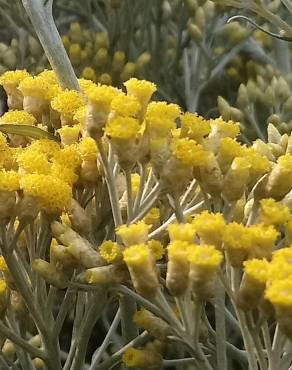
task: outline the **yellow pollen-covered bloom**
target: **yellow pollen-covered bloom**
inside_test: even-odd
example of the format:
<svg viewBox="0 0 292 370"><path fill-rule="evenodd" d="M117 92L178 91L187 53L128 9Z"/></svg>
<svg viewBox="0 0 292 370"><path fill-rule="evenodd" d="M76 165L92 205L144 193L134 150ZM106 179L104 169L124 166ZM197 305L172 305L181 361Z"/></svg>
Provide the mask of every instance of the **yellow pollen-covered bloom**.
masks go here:
<svg viewBox="0 0 292 370"><path fill-rule="evenodd" d="M32 150L42 153L46 155L48 159L51 159L54 155L54 154L60 150L60 145L56 142L52 140L46 139L39 139L41 140L36 140L31 143L29 147Z"/></svg>
<svg viewBox="0 0 292 370"><path fill-rule="evenodd" d="M225 137L220 140L220 146L218 156L218 161L224 173L227 167L231 164L234 158L237 157L244 155L245 149L247 149L234 139L229 137Z"/></svg>
<svg viewBox="0 0 292 370"><path fill-rule="evenodd" d="M147 241L148 237L148 233L150 226L148 225L143 221L139 221L139 222L129 225L121 225L121 226L117 228L116 232L118 236L120 236L124 244L127 246L144 243Z"/></svg>
<svg viewBox="0 0 292 370"><path fill-rule="evenodd" d="M278 250L274 252L273 253L272 262L279 260L282 260L292 265L292 246L284 248Z"/></svg>
<svg viewBox="0 0 292 370"><path fill-rule="evenodd" d="M48 174L50 170L51 164L48 160L46 155L44 153L40 152L33 147L28 147L19 153L17 157L17 162L20 168L21 169L25 171L27 173L31 173Z"/></svg>
<svg viewBox="0 0 292 370"><path fill-rule="evenodd" d="M179 138L177 139L173 139L171 146L172 154L180 161L184 164L188 166L201 166L207 163L209 158L209 152L206 151L201 144L197 144L196 141L190 139L184 138Z"/></svg>
<svg viewBox="0 0 292 370"><path fill-rule="evenodd" d="M251 166L250 169L250 178L254 181L264 174L270 171L271 167L271 163L269 161L266 157L259 154L252 148L246 148L244 154L245 158L249 161Z"/></svg>
<svg viewBox="0 0 292 370"><path fill-rule="evenodd" d="M277 199L281 199L285 195L291 190L292 180L292 154L286 154L286 155L279 157L277 163L273 168L269 175L267 184L266 188L268 195L272 197Z"/></svg>
<svg viewBox="0 0 292 370"><path fill-rule="evenodd" d="M35 117L31 114L25 111L12 110L7 112L2 116L0 118L0 122L6 124L15 124L32 125L36 125L37 121Z"/></svg>
<svg viewBox="0 0 292 370"><path fill-rule="evenodd" d="M292 282L291 278L287 278L282 280L278 280L276 279L271 282L266 289L265 293L265 297L275 306L286 308L291 308L292 306Z"/></svg>
<svg viewBox="0 0 292 370"><path fill-rule="evenodd" d="M110 138L117 139L121 139L125 140L135 138L137 135L141 127L138 120L130 117L117 117L107 123L105 130L105 132Z"/></svg>
<svg viewBox="0 0 292 370"><path fill-rule="evenodd" d="M77 124L77 125L72 126L68 126L66 125L56 131L59 133L59 134L61 138L61 141L63 145L70 145L76 143L80 134L81 128L81 126Z"/></svg>
<svg viewBox="0 0 292 370"><path fill-rule="evenodd" d="M151 257L151 251L146 244L136 244L138 245L133 245L127 248L123 251L123 258L127 265L130 266L134 266L139 267L139 266L143 267L143 266Z"/></svg>
<svg viewBox="0 0 292 370"><path fill-rule="evenodd" d="M180 117L181 123L181 137L187 137L194 140L199 143L201 142L203 138L207 136L210 133L211 129L210 123L202 117L195 113L186 112L185 114Z"/></svg>
<svg viewBox="0 0 292 370"><path fill-rule="evenodd" d="M288 207L282 204L277 202L273 199L271 198L267 198L269 199L262 199L260 202L260 218L262 222L266 225L273 225L278 226L285 223L289 220L290 216L290 211Z"/></svg>
<svg viewBox="0 0 292 370"><path fill-rule="evenodd" d="M65 167L69 167L75 169L76 169L80 166L82 161L81 156L78 150L78 146L73 144L74 145L70 145L66 146L62 149L56 152L53 157L53 161Z"/></svg>
<svg viewBox="0 0 292 370"><path fill-rule="evenodd" d="M83 160L88 161L94 161L97 159L97 155L98 151L97 146L95 140L90 137L84 137L78 144L78 149L81 156Z"/></svg>
<svg viewBox="0 0 292 370"><path fill-rule="evenodd" d="M84 131L86 120L87 110L87 106L81 106L81 107L77 109L73 116L73 120L77 122L81 125L81 126Z"/></svg>
<svg viewBox="0 0 292 370"><path fill-rule="evenodd" d="M155 259L158 260L159 260L163 257L165 253L165 249L162 244L159 240L157 240L151 239L147 244L150 249L151 250L153 254Z"/></svg>
<svg viewBox="0 0 292 370"><path fill-rule="evenodd" d="M90 103L97 109L105 113L109 113L112 101L119 93L119 90L110 86L104 85L97 85L93 84L93 85L89 87L85 91Z"/></svg>
<svg viewBox="0 0 292 370"><path fill-rule="evenodd" d="M280 280L292 277L292 264L288 261L283 258L276 258L275 260L273 255L273 259L270 265L270 270L269 268L270 278L272 280Z"/></svg>
<svg viewBox="0 0 292 370"><path fill-rule="evenodd" d="M74 172L74 169L70 167L66 167L57 163L53 163L50 169L50 173L49 174L57 178L58 178L66 183L71 186L76 183L78 179L78 175Z"/></svg>
<svg viewBox="0 0 292 370"><path fill-rule="evenodd" d="M21 188L23 189L23 193L34 197L39 201L42 208L49 214L60 213L65 209L70 207L71 202L72 198L72 189L68 184L61 180L53 176L49 175L32 174L28 174L23 176L20 181Z"/></svg>
<svg viewBox="0 0 292 370"><path fill-rule="evenodd" d="M127 94L133 96L135 96L143 107L146 107L151 97L156 90L156 86L154 83L147 81L143 80L139 80L135 78L132 78L125 82L124 83L124 84L127 90Z"/></svg>
<svg viewBox="0 0 292 370"><path fill-rule="evenodd" d="M19 180L20 177L18 173L14 171L2 171L4 170L0 171L0 191L14 191L19 190L20 187Z"/></svg>
<svg viewBox="0 0 292 370"><path fill-rule="evenodd" d="M22 80L29 76L29 73L25 70L17 70L13 71L8 71L1 75L0 80L0 85L4 86L5 87L16 88Z"/></svg>
<svg viewBox="0 0 292 370"><path fill-rule="evenodd" d="M52 108L61 114L65 119L72 120L74 115L78 109L84 105L84 100L81 94L78 92L74 90L64 90L54 97L51 103Z"/></svg>
<svg viewBox="0 0 292 370"><path fill-rule="evenodd" d="M52 70L44 69L46 70L44 70L38 74L38 76L43 78L44 79L50 84L54 85L58 85L59 83L56 73Z"/></svg>
<svg viewBox="0 0 292 370"><path fill-rule="evenodd" d="M27 77L21 81L18 87L24 96L30 96L36 98L48 100L51 98L50 91L50 85L48 81L40 76L30 76L28 77Z"/></svg>
<svg viewBox="0 0 292 370"><path fill-rule="evenodd" d="M160 212L159 208L153 207L155 208L151 208L149 212L147 213L143 219L144 220L146 224L153 226L154 225L158 222L160 221Z"/></svg>
<svg viewBox="0 0 292 370"><path fill-rule="evenodd" d="M194 225L189 223L181 224L175 223L177 224L170 224L168 227L168 231L170 239L170 241L175 241L175 240L179 241L183 241L191 243L193 243L195 238L196 231Z"/></svg>
<svg viewBox="0 0 292 370"><path fill-rule="evenodd" d="M119 93L112 101L111 106L111 110L117 115L125 117L136 117L138 114L141 108L141 106L138 100L133 96L129 96L123 93Z"/></svg>
<svg viewBox="0 0 292 370"><path fill-rule="evenodd" d="M232 121L225 122L221 117L215 119L211 119L209 122L211 126L211 135L217 135L222 138L225 137L229 137L234 138L238 136L240 132L240 124Z"/></svg>
<svg viewBox="0 0 292 370"><path fill-rule="evenodd" d="M194 266L198 269L205 272L205 273L209 273L215 271L219 266L223 260L223 256L221 252L217 250L214 246L210 245L199 245L189 249L188 254L188 259L191 265L191 267Z"/></svg>
<svg viewBox="0 0 292 370"><path fill-rule="evenodd" d="M225 229L225 221L223 215L219 213L212 214L207 211L205 211L195 216L192 222L197 234L203 242L207 244L211 244L219 248L220 248L222 244L222 240Z"/></svg>
<svg viewBox="0 0 292 370"><path fill-rule="evenodd" d="M151 117L151 119L147 119L146 122L147 133L149 134L151 138L164 138L166 137L175 129L176 125L174 121L169 119L165 119L161 116L156 116L158 117Z"/></svg>
<svg viewBox="0 0 292 370"><path fill-rule="evenodd" d="M87 79L83 78L79 78L81 79L78 79L78 82L81 90L86 93L87 90L92 86L96 86L92 80Z"/></svg>
<svg viewBox="0 0 292 370"><path fill-rule="evenodd" d="M254 281L256 281L260 283L266 283L269 277L270 273L270 263L265 259L253 259L246 261L243 263L244 267L244 271L247 277L251 278Z"/></svg>
<svg viewBox="0 0 292 370"><path fill-rule="evenodd" d="M99 251L101 256L104 258L107 263L113 263L117 262L121 260L123 256L122 255L122 251L121 247L118 243L111 241L104 241L99 247Z"/></svg>
<svg viewBox="0 0 292 370"><path fill-rule="evenodd" d="M162 359L161 355L157 352L146 350L136 349L132 347L131 347L127 349L123 355L122 359L124 364L129 368L136 367L151 369L156 369L161 368Z"/></svg>
<svg viewBox="0 0 292 370"><path fill-rule="evenodd" d="M256 224L248 228L248 232L250 236L251 246L249 250L248 255L249 259L252 258L265 258L270 259L274 248L275 247L275 243L280 233L271 225L266 227L264 224Z"/></svg>
<svg viewBox="0 0 292 370"><path fill-rule="evenodd" d="M168 120L173 121L180 116L181 112L181 110L179 106L175 104L169 104L165 102L152 102L148 104L146 114L146 119L151 121L153 119L155 120L156 117L160 117L164 120Z"/></svg>

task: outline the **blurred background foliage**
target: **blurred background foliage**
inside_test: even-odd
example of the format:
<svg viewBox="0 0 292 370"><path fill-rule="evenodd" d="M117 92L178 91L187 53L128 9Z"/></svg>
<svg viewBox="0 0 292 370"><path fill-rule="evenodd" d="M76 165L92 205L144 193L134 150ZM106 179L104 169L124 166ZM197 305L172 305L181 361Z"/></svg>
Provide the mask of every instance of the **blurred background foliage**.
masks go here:
<svg viewBox="0 0 292 370"><path fill-rule="evenodd" d="M290 44L277 38L272 38L244 20L236 20L227 24L229 18L239 13L251 18L267 31L276 33L280 31L290 35L291 14L287 10L287 1L273 0L274 1L199 0L55 0L53 6L56 23L68 54L78 76L105 84L112 84L121 88L122 82L134 76L154 81L159 87L157 99L163 99L180 104L184 109L197 112L208 118L222 115L224 119L231 119L241 122L243 129L242 140L248 141L256 137L266 140L265 132L268 123L272 122L283 132L290 131L292 123L291 117L292 101L290 94L292 80L291 73L291 53ZM25 68L33 73L37 73L49 67L46 57L19 0L0 0L0 74L10 69ZM270 14L277 14L276 18L284 23L269 18ZM265 11L260 12L257 3L261 3Z"/></svg>

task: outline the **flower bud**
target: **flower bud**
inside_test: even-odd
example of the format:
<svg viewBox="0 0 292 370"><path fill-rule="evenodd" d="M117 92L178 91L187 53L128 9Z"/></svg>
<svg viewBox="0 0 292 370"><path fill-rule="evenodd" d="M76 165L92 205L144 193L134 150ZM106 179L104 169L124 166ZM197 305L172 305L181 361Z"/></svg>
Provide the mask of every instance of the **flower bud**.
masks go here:
<svg viewBox="0 0 292 370"><path fill-rule="evenodd" d="M16 349L14 343L13 343L8 339L7 339L4 344L2 348L2 351L3 355L12 361L13 361L16 353Z"/></svg>
<svg viewBox="0 0 292 370"><path fill-rule="evenodd" d="M50 284L60 289L65 289L68 285L68 281L66 275L65 275L59 271L57 271L55 266L52 264L48 262L41 259L35 259L32 263L32 267L34 271L35 271L45 280Z"/></svg>
<svg viewBox="0 0 292 370"><path fill-rule="evenodd" d="M137 311L134 315L133 320L136 325L148 331L150 335L162 341L166 341L168 336L171 335L172 331L171 328L165 321L151 313L150 311L143 309L144 310Z"/></svg>
<svg viewBox="0 0 292 370"><path fill-rule="evenodd" d="M124 282L129 279L129 275L128 272L123 265L109 265L107 266L97 267L89 269L86 270L85 275L87 283L92 284L98 285L101 284L120 284Z"/></svg>
<svg viewBox="0 0 292 370"><path fill-rule="evenodd" d="M138 367L142 369L160 369L162 365L162 356L158 353L154 351L138 349L131 347L124 352L123 357L123 361L126 366L130 368L134 368Z"/></svg>

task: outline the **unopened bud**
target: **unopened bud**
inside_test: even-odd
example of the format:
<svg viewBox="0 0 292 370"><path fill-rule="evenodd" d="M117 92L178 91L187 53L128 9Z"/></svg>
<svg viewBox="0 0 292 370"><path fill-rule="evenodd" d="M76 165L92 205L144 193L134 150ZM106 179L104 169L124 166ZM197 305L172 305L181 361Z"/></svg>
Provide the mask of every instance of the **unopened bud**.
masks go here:
<svg viewBox="0 0 292 370"><path fill-rule="evenodd" d="M200 5L196 11L194 19L194 22L201 31L205 26L206 22L206 20L205 13L203 8Z"/></svg>
<svg viewBox="0 0 292 370"><path fill-rule="evenodd" d="M190 23L188 26L188 31L192 40L196 42L200 42L202 39L202 33L198 26L196 24Z"/></svg>
<svg viewBox="0 0 292 370"><path fill-rule="evenodd" d="M37 272L45 281L54 286L60 289L65 289L68 285L68 281L66 275L65 275L59 271L57 271L56 267L52 264L48 262L41 259L36 259L32 262L32 266L33 270Z"/></svg>
<svg viewBox="0 0 292 370"><path fill-rule="evenodd" d="M250 103L247 89L245 85L243 84L241 84L238 91L237 102L237 104L240 109L246 109L249 105Z"/></svg>
<svg viewBox="0 0 292 370"><path fill-rule="evenodd" d="M104 284L120 284L124 282L129 279L129 274L124 265L107 265L109 266L105 266L93 268L86 270L85 274L86 282L90 284L97 284L95 285Z"/></svg>
<svg viewBox="0 0 292 370"><path fill-rule="evenodd" d="M171 335L172 331L171 328L165 321L151 313L150 311L143 309L144 310L137 311L134 316L133 319L134 322L137 326L142 328L148 331L150 335L162 341L165 341L169 335Z"/></svg>

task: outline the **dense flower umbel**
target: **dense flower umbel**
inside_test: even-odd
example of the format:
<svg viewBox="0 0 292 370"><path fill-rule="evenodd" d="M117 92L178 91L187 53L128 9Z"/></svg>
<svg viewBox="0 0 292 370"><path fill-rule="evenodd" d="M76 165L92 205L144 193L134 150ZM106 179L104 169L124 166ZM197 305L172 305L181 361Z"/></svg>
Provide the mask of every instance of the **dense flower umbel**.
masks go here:
<svg viewBox="0 0 292 370"><path fill-rule="evenodd" d="M250 320L268 318L279 323L279 327L290 337L292 330L285 329L286 321L292 329L292 292L290 280L292 275L292 247L282 247L292 242L291 150L288 144L292 139L287 136L278 140L277 156L272 143L256 142L251 145L242 145L239 139L240 125L233 121L225 122L221 117L209 121L193 113L183 113L178 105L150 100L157 87L153 83L132 79L126 82L124 90L79 79L81 91L61 90L54 74L48 71L33 78L24 72L4 75L1 80L5 88L10 77L13 89L9 92L19 100L0 118L2 124L18 124L19 137L23 128L33 131L38 121L56 140L27 138L21 141L15 140L14 134L0 135L0 224L3 253L0 269L5 280L0 293L0 316L11 310L14 293L9 295L9 289L18 291L20 284L11 259L15 255L29 292L37 291L37 303L47 292L40 279L57 289L69 289L65 295L69 300L71 289L90 289L84 304L97 294L105 300L118 292L121 303L128 293L141 307L128 324L147 330L159 343L149 342L141 349L127 347L122 360L129 367L160 367L166 344L174 337L186 345L183 351L188 351L209 370L204 352L210 342L201 326L201 318L208 319L209 311L201 312L207 306L214 304L216 326L224 308L219 306L229 300L244 331ZM117 314L117 319L125 314L122 308ZM228 294L217 298L225 288ZM78 55L78 50L71 47L71 53ZM50 301L55 290L50 290Z"/></svg>

